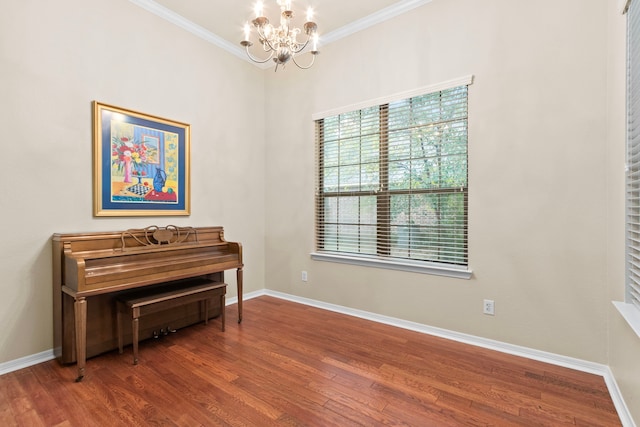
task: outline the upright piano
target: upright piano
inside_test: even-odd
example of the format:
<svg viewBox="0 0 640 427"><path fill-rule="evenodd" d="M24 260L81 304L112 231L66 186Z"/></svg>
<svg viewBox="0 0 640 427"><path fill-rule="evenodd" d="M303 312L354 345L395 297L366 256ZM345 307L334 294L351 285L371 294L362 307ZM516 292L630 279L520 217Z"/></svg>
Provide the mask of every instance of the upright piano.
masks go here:
<svg viewBox="0 0 640 427"><path fill-rule="evenodd" d="M141 229L132 229L124 231L63 234L57 233L52 237L53 250L54 354L62 364L77 362L78 382L84 377L87 358L118 348L116 324L115 297L119 292L173 282L179 285L191 278L203 277L211 280L224 282L224 270L236 269L238 305L238 322L242 321L242 294L243 272L242 247L240 243L225 241L223 227L179 227L170 225L163 227L152 226ZM151 337L155 326L160 325L176 329L201 321L200 305L194 304L159 313L149 321L150 327L140 329L140 339Z"/></svg>

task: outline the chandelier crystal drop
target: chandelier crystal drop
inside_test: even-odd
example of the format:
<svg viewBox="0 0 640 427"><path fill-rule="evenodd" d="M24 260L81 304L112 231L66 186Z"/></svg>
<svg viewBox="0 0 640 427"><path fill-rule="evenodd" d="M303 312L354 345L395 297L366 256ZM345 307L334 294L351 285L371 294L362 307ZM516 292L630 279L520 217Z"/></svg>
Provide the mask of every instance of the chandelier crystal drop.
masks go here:
<svg viewBox="0 0 640 427"><path fill-rule="evenodd" d="M256 31L259 42L262 46L264 52L268 54L267 59L258 59L251 54L249 49L253 44L250 40L252 28L248 22L244 26L244 39L240 44L244 47L249 58L256 63L264 63L272 59L276 63L275 72L279 65L285 66L291 60L298 68L307 69L311 67L315 61L315 57L319 54L317 47L318 41L317 24L312 21L313 15L312 7L307 10L306 19L302 30L291 25L294 15L291 5L292 0L275 0L280 7L280 23L278 27L273 26L263 12L263 3L259 0L255 7L255 18L250 22ZM302 52L311 42L312 46L310 52L312 56L311 62L305 66L300 65L296 60L296 55ZM306 40L298 42L297 37L303 32Z"/></svg>

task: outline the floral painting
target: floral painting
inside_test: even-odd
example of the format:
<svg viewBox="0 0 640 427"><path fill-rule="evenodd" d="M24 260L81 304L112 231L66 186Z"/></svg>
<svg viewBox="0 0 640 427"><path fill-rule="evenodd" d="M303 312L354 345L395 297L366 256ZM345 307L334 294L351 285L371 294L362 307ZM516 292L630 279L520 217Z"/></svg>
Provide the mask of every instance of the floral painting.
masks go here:
<svg viewBox="0 0 640 427"><path fill-rule="evenodd" d="M190 126L94 102L95 190L96 194L94 212L95 216L166 215L189 215L189 201L188 197L189 185L188 163Z"/></svg>

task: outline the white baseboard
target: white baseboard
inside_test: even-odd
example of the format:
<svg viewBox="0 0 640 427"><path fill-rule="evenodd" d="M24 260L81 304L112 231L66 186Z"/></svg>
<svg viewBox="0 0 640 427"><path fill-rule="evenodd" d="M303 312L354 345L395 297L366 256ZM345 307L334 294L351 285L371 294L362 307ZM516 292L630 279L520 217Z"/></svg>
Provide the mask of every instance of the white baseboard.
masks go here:
<svg viewBox="0 0 640 427"><path fill-rule="evenodd" d="M459 342L481 347L509 354L602 376L604 380L621 421L623 427L636 427L616 381L609 366L520 346L457 332L369 312L270 290L265 290L254 291L243 295L243 301L265 295L344 314L398 327ZM55 357L52 349L43 352L0 364L0 375L51 360ZM227 298L225 306L237 303L237 297Z"/></svg>
<svg viewBox="0 0 640 427"><path fill-rule="evenodd" d="M21 358L6 362L0 364L0 375L15 371L31 366L51 360L55 358L53 348L39 353L27 356Z"/></svg>

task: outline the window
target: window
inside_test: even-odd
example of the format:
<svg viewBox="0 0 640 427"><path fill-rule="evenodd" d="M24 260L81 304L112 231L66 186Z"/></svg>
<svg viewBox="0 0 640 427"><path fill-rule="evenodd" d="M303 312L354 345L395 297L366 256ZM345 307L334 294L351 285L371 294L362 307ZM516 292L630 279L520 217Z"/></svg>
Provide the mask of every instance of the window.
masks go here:
<svg viewBox="0 0 640 427"><path fill-rule="evenodd" d="M626 270L625 303L614 301L615 306L634 331L640 338L640 0L628 1L627 20L627 143L626 176Z"/></svg>
<svg viewBox="0 0 640 427"><path fill-rule="evenodd" d="M407 97L401 96L358 109L325 115L315 120L317 155L316 229L316 255L328 254L400 264L422 264L466 270L468 263L467 228L468 183L467 170L468 109L467 105L469 77L464 84L423 92Z"/></svg>
<svg viewBox="0 0 640 427"><path fill-rule="evenodd" d="M627 164L626 189L627 213L626 217L627 241L626 249L627 261L626 302L635 306L640 311L640 4L639 0L633 0L630 5L627 14L628 29L627 40L628 47L627 104L628 123L627 132Z"/></svg>

